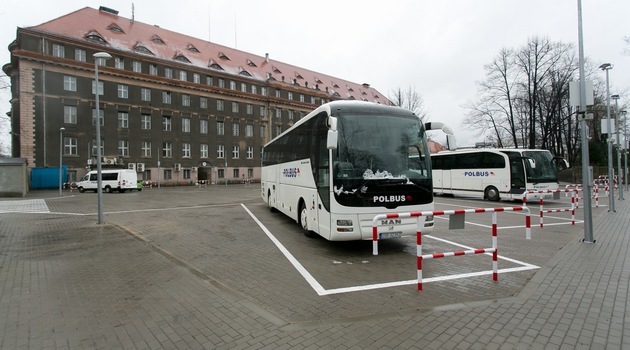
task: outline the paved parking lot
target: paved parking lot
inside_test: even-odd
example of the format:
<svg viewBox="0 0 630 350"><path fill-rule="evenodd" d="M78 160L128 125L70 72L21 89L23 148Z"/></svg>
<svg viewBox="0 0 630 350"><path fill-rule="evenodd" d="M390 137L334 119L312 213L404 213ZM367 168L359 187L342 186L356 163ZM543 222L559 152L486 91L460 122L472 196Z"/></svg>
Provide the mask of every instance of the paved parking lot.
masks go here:
<svg viewBox="0 0 630 350"><path fill-rule="evenodd" d="M544 280L562 261L568 245L579 250L592 245L576 244L583 234L579 210L577 226L570 225L570 212L545 215L545 229L538 228L537 206L532 206L532 240L525 240L524 216L516 213L499 213L499 280L493 283L491 276L492 258L484 254L425 261L423 274L426 280L423 292L416 291L416 247L414 237L379 242L379 256L372 256L372 242L332 242L304 237L297 224L280 214L270 212L260 198L258 185L166 188L119 194L104 194L105 225L96 225L96 194L64 192L63 198L51 191L31 193L22 200L0 199L0 278L3 287L0 302L2 348L380 348L413 348L422 344L431 347L504 347L508 337L511 345L597 345L595 333L581 344L579 333L567 338L571 323L561 327L565 336L554 338L540 327L524 338L533 324L561 321L544 305L565 299L543 293L544 304L534 301L525 312L525 306L542 286L550 287L554 282ZM425 253L491 247L490 214L466 215L466 229L449 231L447 221L437 217L435 231L422 240ZM513 202L490 203L484 201L436 197L436 209L501 206L514 206ZM510 318L532 318L521 334L522 322L506 330ZM603 344L621 346L623 335L612 337L609 330ZM608 215L604 206L592 209L596 217ZM488 332L476 334L486 322ZM626 207L620 202L617 215ZM461 277L472 272L481 276ZM549 205L564 206L559 201Z"/></svg>

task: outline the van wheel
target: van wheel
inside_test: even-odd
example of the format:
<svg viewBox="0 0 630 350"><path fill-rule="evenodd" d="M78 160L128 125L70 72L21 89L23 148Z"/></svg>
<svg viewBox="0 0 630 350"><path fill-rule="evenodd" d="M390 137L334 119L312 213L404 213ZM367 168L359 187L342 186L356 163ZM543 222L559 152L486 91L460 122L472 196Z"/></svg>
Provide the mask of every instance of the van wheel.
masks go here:
<svg viewBox="0 0 630 350"><path fill-rule="evenodd" d="M84 193L85 191L86 190L82 187L78 187L80 188L78 189L80 193Z"/></svg>
<svg viewBox="0 0 630 350"><path fill-rule="evenodd" d="M106 192L108 193L112 193L113 191L111 187L109 186L108 185L105 189Z"/></svg>
<svg viewBox="0 0 630 350"><path fill-rule="evenodd" d="M119 191L118 189L119 193L125 193L126 190L124 189L119 189Z"/></svg>
<svg viewBox="0 0 630 350"><path fill-rule="evenodd" d="M302 228L304 235L309 238L313 238L317 236L316 235L313 231L308 230L308 212L305 203L302 201L300 201L299 210L299 223Z"/></svg>
<svg viewBox="0 0 630 350"><path fill-rule="evenodd" d="M490 201L497 201L500 199L500 195L498 190L497 188L493 186L489 186L485 191L485 198L489 200Z"/></svg>

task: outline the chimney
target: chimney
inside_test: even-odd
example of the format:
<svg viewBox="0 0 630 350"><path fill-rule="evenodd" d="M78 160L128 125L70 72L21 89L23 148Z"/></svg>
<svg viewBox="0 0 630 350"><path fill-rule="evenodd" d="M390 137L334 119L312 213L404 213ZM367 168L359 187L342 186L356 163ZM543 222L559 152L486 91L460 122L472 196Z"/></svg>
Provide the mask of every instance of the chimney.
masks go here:
<svg viewBox="0 0 630 350"><path fill-rule="evenodd" d="M268 63L269 63L269 54L267 53L265 53L265 62Z"/></svg>

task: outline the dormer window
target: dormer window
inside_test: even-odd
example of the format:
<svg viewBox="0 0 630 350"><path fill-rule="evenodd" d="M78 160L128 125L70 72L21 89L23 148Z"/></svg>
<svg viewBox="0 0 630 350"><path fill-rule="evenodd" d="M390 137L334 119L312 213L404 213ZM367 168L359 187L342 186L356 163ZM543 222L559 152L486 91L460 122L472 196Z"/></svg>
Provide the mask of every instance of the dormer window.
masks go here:
<svg viewBox="0 0 630 350"><path fill-rule="evenodd" d="M246 70L242 67L239 67L239 74L244 76L251 77L252 75Z"/></svg>
<svg viewBox="0 0 630 350"><path fill-rule="evenodd" d="M177 53L173 58L175 60L186 63L191 63L191 61L186 57L182 54L181 53Z"/></svg>
<svg viewBox="0 0 630 350"><path fill-rule="evenodd" d="M315 77L315 82L318 84L322 84L323 83L319 78Z"/></svg>
<svg viewBox="0 0 630 350"><path fill-rule="evenodd" d="M94 31L92 31L85 36L86 39L96 41L102 43L108 43L103 38L101 35Z"/></svg>
<svg viewBox="0 0 630 350"><path fill-rule="evenodd" d="M277 67L273 66L272 67L272 71L275 73L281 74L282 73Z"/></svg>
<svg viewBox="0 0 630 350"><path fill-rule="evenodd" d="M347 86L347 90L350 92L354 92L353 88L351 86Z"/></svg>
<svg viewBox="0 0 630 350"><path fill-rule="evenodd" d="M247 64L248 66L257 67L257 66L252 60L248 59L247 60Z"/></svg>
<svg viewBox="0 0 630 350"><path fill-rule="evenodd" d="M226 60L230 60L230 58L222 52L219 52L218 55L219 58Z"/></svg>
<svg viewBox="0 0 630 350"><path fill-rule="evenodd" d="M116 33L125 33L116 23L112 23L106 28L109 30Z"/></svg>
<svg viewBox="0 0 630 350"><path fill-rule="evenodd" d="M155 43L164 45L165 43L162 38L161 38L157 35L153 35L151 39L151 41Z"/></svg>
<svg viewBox="0 0 630 350"><path fill-rule="evenodd" d="M140 43L138 42L133 48L134 51L145 54L154 55L150 50Z"/></svg>
<svg viewBox="0 0 630 350"><path fill-rule="evenodd" d="M295 75L297 79L305 79L297 72L295 72Z"/></svg>
<svg viewBox="0 0 630 350"><path fill-rule="evenodd" d="M208 67L217 70L224 70L219 64L212 59L211 58L208 64Z"/></svg>
<svg viewBox="0 0 630 350"><path fill-rule="evenodd" d="M192 52L199 53L201 52L193 45L192 44L188 44L187 49L188 50Z"/></svg>
<svg viewBox="0 0 630 350"><path fill-rule="evenodd" d="M339 88L339 87L334 81L330 83L333 84L331 85L335 88Z"/></svg>

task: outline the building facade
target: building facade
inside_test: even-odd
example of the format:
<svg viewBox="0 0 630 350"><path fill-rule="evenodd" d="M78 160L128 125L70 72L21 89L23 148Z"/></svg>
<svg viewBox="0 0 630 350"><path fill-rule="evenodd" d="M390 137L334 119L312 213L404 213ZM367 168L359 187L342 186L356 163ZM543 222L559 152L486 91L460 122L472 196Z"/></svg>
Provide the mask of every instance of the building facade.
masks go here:
<svg viewBox="0 0 630 350"><path fill-rule="evenodd" d="M281 62L234 49L119 16L117 11L102 7L98 10L87 7L37 26L17 29L17 38L9 47L12 61L2 67L11 80L12 156L26 158L29 168L58 167L60 160L68 167L69 181L75 181L96 165L96 150L95 122L100 122L102 162L103 166L136 169L139 179L166 184L184 184L203 180L214 183L237 182L260 179L261 147L319 105L335 99L354 99L386 104L392 103L368 84L357 84ZM93 54L106 52L113 58L96 62ZM96 106L96 92L99 96L99 117ZM98 64L98 87L96 83L96 64Z"/></svg>

